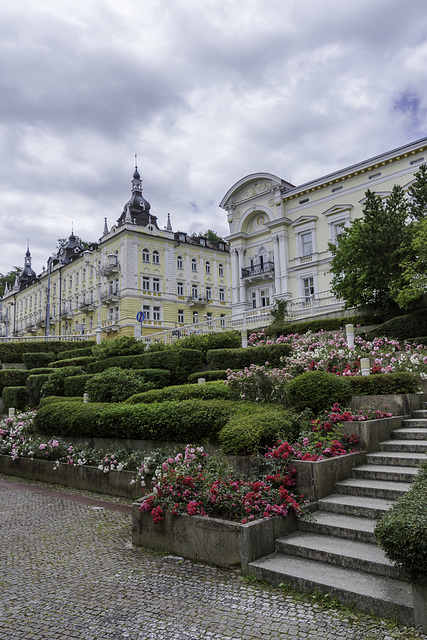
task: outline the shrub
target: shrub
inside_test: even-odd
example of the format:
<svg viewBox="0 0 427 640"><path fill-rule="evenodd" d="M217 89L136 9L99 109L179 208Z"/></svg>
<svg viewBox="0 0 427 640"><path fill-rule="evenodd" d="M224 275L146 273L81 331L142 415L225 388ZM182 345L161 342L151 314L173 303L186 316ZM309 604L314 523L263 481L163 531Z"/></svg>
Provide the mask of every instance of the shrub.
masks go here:
<svg viewBox="0 0 427 640"><path fill-rule="evenodd" d="M301 335L308 332L329 331L336 331L348 324L352 324L356 327L357 325L368 326L376 323L373 317L367 315L365 316L353 316L337 318L332 318L309 320L291 323L281 323L279 322L272 324L265 328L265 334L271 338L276 338L281 335L285 335L297 334Z"/></svg>
<svg viewBox="0 0 427 640"><path fill-rule="evenodd" d="M412 582L427 585L427 462L423 462L420 470L408 492L404 494L392 508L386 512L375 528L375 535L378 541L385 551L388 558L404 569L409 575Z"/></svg>
<svg viewBox="0 0 427 640"><path fill-rule="evenodd" d="M203 400L218 399L222 398L228 400L232 399L232 393L223 382L217 382L213 381L202 385L197 384L177 385L148 391L130 396L125 402L130 404L188 400L186 399L197 398Z"/></svg>
<svg viewBox="0 0 427 640"><path fill-rule="evenodd" d="M89 395L90 400L94 402L121 402L133 394L151 389L153 384L146 382L144 377L139 372L132 370L126 370L115 367L112 367L98 374L90 375L86 383L86 391Z"/></svg>
<svg viewBox="0 0 427 640"><path fill-rule="evenodd" d="M329 408L336 402L344 406L350 401L352 394L350 384L346 377L340 377L326 372L318 371L308 371L294 378L287 383L286 395L287 403L298 412L304 411L307 407L317 414Z"/></svg>
<svg viewBox="0 0 427 640"><path fill-rule="evenodd" d="M145 350L145 344L133 337L127 336L122 336L112 340L108 340L96 345L92 349L92 354L98 359L107 359L113 357L135 355L142 354Z"/></svg>
<svg viewBox="0 0 427 640"><path fill-rule="evenodd" d="M41 398L39 406L40 407L54 403L63 402L71 403L78 402L83 403L83 396L79 397L56 396L49 396L45 398Z"/></svg>
<svg viewBox="0 0 427 640"><path fill-rule="evenodd" d="M207 360L213 369L241 369L248 367L252 364L263 365L268 361L271 366L280 366L282 357L290 354L292 349L291 344L276 344L269 346L260 346L252 348L227 349L213 350L209 351L207 355Z"/></svg>
<svg viewBox="0 0 427 640"><path fill-rule="evenodd" d="M245 367L243 371L234 372L230 370L227 371L227 385L233 393L236 398L247 401L284 403L286 395L286 385L292 376L282 369L266 367L259 365L250 365L250 367Z"/></svg>
<svg viewBox="0 0 427 640"><path fill-rule="evenodd" d="M22 356L22 360L25 365L26 369L31 369L43 367L48 367L50 363L56 359L56 353L49 351L51 352L36 352L24 353Z"/></svg>
<svg viewBox="0 0 427 640"><path fill-rule="evenodd" d="M86 384L88 381L95 374L82 374L80 375L67 377L64 381L64 391L66 397L74 397L78 396L83 397L86 390Z"/></svg>
<svg viewBox="0 0 427 640"><path fill-rule="evenodd" d="M96 358L93 356L81 356L66 359L56 360L52 362L50 366L53 368L60 368L72 366L80 366L86 368L89 363L96 361Z"/></svg>
<svg viewBox="0 0 427 640"><path fill-rule="evenodd" d="M93 347L91 346L89 347L79 348L77 352L76 353L76 349L72 349L63 351L60 353L61 359L67 359L79 357L91 356L93 355L92 351Z"/></svg>
<svg viewBox="0 0 427 640"><path fill-rule="evenodd" d="M34 373L35 370L32 370L31 375L27 377L26 385L27 391L30 401L30 406L34 407L38 405L40 401L41 397L41 391L43 384L49 380L51 373L37 374Z"/></svg>
<svg viewBox="0 0 427 640"><path fill-rule="evenodd" d="M12 407L18 410L25 410L29 405L29 399L26 387L24 386L18 386L14 387L5 387L3 390L2 395L3 405L6 412Z"/></svg>
<svg viewBox="0 0 427 640"><path fill-rule="evenodd" d="M247 410L240 408L231 416L228 422L219 433L219 442L224 453L228 455L256 455L268 446L274 444L280 436L292 443L298 435L300 426L297 414L274 405L263 404L262 408L258 405L253 406L247 403Z"/></svg>
<svg viewBox="0 0 427 640"><path fill-rule="evenodd" d="M420 336L427 335L427 316L425 310L415 312L395 317L369 331L366 335L368 340L371 340L375 337L381 337L386 336L389 338L395 338L399 340L404 340L408 338L413 338Z"/></svg>
<svg viewBox="0 0 427 640"><path fill-rule="evenodd" d="M199 378L205 378L206 381L227 380L227 370L211 370L209 371L203 371L190 374L188 378L188 383L193 384L197 383Z"/></svg>
<svg viewBox="0 0 427 640"><path fill-rule="evenodd" d="M10 369L0 370L0 391L1 393L4 387L15 386L24 386L29 376L39 373L42 373L46 372L50 373L53 371L49 368L41 368L39 369L28 370L16 369Z"/></svg>
<svg viewBox="0 0 427 640"><path fill-rule="evenodd" d="M374 395L403 394L415 393L419 391L420 383L420 378L416 375L409 372L396 372L387 374L378 374L367 376L353 376L348 378L353 395Z"/></svg>
<svg viewBox="0 0 427 640"><path fill-rule="evenodd" d="M184 443L191 441L196 443L217 442L218 433L225 424L235 408L235 403L216 400L204 401L194 399L177 402L171 402L131 405L123 403L114 404L54 402L40 408L35 419L35 428L38 433L62 436L122 438L127 439L147 439L161 441L174 441Z"/></svg>
<svg viewBox="0 0 427 640"><path fill-rule="evenodd" d="M0 361L4 363L15 363L22 362L23 353L48 352L54 352L57 354L63 351L72 349L77 350L88 347L90 344L96 344L92 341L79 342L81 341L69 342L58 341L48 340L50 341L37 342L33 341L12 343L10 342L0 344Z"/></svg>
<svg viewBox="0 0 427 640"><path fill-rule="evenodd" d="M198 335L194 334L179 340L173 343L170 348L177 349L193 349L202 351L206 357L208 350L223 349L231 349L241 347L241 336L239 332L228 332L212 333L205 335Z"/></svg>
<svg viewBox="0 0 427 640"><path fill-rule="evenodd" d="M52 395L65 395L64 382L65 378L75 375L85 373L82 367L70 366L54 370L50 375L48 379L41 388L41 397Z"/></svg>
<svg viewBox="0 0 427 640"><path fill-rule="evenodd" d="M204 357L202 352L196 350L184 349L174 350L150 352L139 355L129 356L118 356L114 358L109 358L89 364L87 368L89 373L97 373L114 366L126 369L143 369L147 368L158 369L165 369L171 371L171 382L177 384L183 383L187 382L188 376L195 371L199 370L204 363Z"/></svg>

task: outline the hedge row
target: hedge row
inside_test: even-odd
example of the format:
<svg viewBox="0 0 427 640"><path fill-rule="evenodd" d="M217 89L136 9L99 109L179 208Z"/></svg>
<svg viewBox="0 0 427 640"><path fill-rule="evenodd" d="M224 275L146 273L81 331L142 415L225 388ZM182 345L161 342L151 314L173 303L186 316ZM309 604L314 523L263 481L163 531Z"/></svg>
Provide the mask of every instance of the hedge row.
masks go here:
<svg viewBox="0 0 427 640"><path fill-rule="evenodd" d="M146 403L173 401L181 401L196 398L202 400L220 399L231 400L232 396L231 390L222 382L213 381L202 384L192 384L171 386L160 389L155 389L141 393L135 394L129 397L125 402L129 404Z"/></svg>
<svg viewBox="0 0 427 640"><path fill-rule="evenodd" d="M39 373L50 373L53 371L48 368L42 368L38 369L29 370L17 369L10 369L0 370L0 394L5 387L21 386L25 385L27 380L29 376Z"/></svg>
<svg viewBox="0 0 427 640"><path fill-rule="evenodd" d="M0 361L4 363L15 363L22 362L23 353L48 352L53 352L56 354L66 351L77 350L88 347L88 345L95 345L95 341L90 341L80 342L82 341L70 342L49 340L49 341L8 342L0 344Z"/></svg>
<svg viewBox="0 0 427 640"><path fill-rule="evenodd" d="M152 352L131 356L119 356L112 358L108 358L88 364L87 369L89 373L97 373L114 366L130 369L168 369L171 373L171 381L177 384L187 382L188 376L195 371L198 371L205 363L205 358L201 351L186 349L177 349L173 350Z"/></svg>
<svg viewBox="0 0 427 640"><path fill-rule="evenodd" d="M56 396L48 396L41 399L39 406L40 407L54 403L66 402L68 403L83 403L83 396L76 397Z"/></svg>
<svg viewBox="0 0 427 640"><path fill-rule="evenodd" d="M348 324L367 326L377 323L372 316L350 316L348 317L318 319L292 323L273 323L265 328L265 332L269 337L274 338L281 336L279 335L303 334L309 331L313 332L324 331L336 331L344 327Z"/></svg>
<svg viewBox="0 0 427 640"><path fill-rule="evenodd" d="M221 370L217 370L203 371L190 374L188 378L188 383L192 384L197 383L199 378L203 378L207 381L226 380L227 378L227 372L226 368Z"/></svg>
<svg viewBox="0 0 427 640"><path fill-rule="evenodd" d="M350 385L352 395L379 395L406 394L417 393L420 388L420 380L418 376L409 372L396 372L388 374L376 374L368 376L352 376L347 378Z"/></svg>
<svg viewBox="0 0 427 640"><path fill-rule="evenodd" d="M420 470L408 492L404 494L392 508L386 512L375 528L375 535L378 541L385 551L388 558L404 569L408 574L412 582L427 585L427 461L422 463Z"/></svg>
<svg viewBox="0 0 427 640"><path fill-rule="evenodd" d="M289 355L292 349L291 345L282 343L269 346L260 346L252 348L225 349L213 350L209 351L207 355L207 360L212 369L240 369L248 367L252 364L263 365L268 361L271 366L280 366L281 362L281 357Z"/></svg>
<svg viewBox="0 0 427 640"><path fill-rule="evenodd" d="M61 368L71 366L81 366L85 368L91 363L96 361L96 357L90 355L75 357L52 361L50 366L53 368Z"/></svg>
<svg viewBox="0 0 427 640"><path fill-rule="evenodd" d="M47 367L57 358L57 354L52 351L48 351L44 352L35 352L23 353L22 360L27 370L28 369L33 369L43 367Z"/></svg>
<svg viewBox="0 0 427 640"><path fill-rule="evenodd" d="M415 312L395 317L369 331L366 335L367 339L371 340L375 337L381 337L385 336L389 338L394 338L400 340L404 340L410 338L414 338L427 335L427 315L425 310Z"/></svg>
<svg viewBox="0 0 427 640"><path fill-rule="evenodd" d="M175 349L179 349L183 348L188 349L194 349L202 351L206 357L208 351L218 349L231 349L241 347L241 337L240 332L229 331L231 332L226 332L212 333L205 335L193 335L182 338L172 344L170 348Z"/></svg>
<svg viewBox="0 0 427 640"><path fill-rule="evenodd" d="M84 437L97 437L131 439L141 439L187 443L217 442L219 432L237 406L232 401L216 400L205 401L193 399L193 400L133 405L122 403L115 404L54 402L41 407L35 418L35 430L45 435Z"/></svg>
<svg viewBox="0 0 427 640"><path fill-rule="evenodd" d="M17 386L13 387L5 387L2 392L2 398L4 409L7 412L10 408L14 408L21 411L25 410L29 405L29 399L26 387L24 386Z"/></svg>

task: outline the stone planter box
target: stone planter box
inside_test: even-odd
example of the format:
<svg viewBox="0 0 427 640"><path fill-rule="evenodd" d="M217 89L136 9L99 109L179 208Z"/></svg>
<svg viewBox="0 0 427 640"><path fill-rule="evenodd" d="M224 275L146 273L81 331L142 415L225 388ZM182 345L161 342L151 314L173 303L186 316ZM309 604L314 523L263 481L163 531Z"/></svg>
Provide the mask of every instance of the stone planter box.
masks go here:
<svg viewBox="0 0 427 640"><path fill-rule="evenodd" d="M366 451L362 451L355 453L313 462L309 461L292 461L297 471L297 483L295 488L290 490L295 493L302 494L309 500L313 502L333 493L335 483L348 478L353 467L366 463Z"/></svg>
<svg viewBox="0 0 427 640"><path fill-rule="evenodd" d="M132 544L168 552L192 560L223 567L240 566L245 573L249 562L268 554L274 552L275 539L297 529L297 518L292 514L285 518L281 517L267 518L244 524L213 518L197 516L164 514L164 518L159 524L154 524L150 513L141 513L139 509L142 499L133 504Z"/></svg>
<svg viewBox="0 0 427 640"><path fill-rule="evenodd" d="M342 422L342 433L350 435L354 434L360 437L360 448L370 453L378 451L380 442L389 439L392 431L401 427L403 419L412 417L409 415L397 416L386 418L361 422Z"/></svg>
<svg viewBox="0 0 427 640"><path fill-rule="evenodd" d="M140 496L142 492L139 484L130 484L131 480L136 477L134 473L127 471L112 471L105 473L96 467L86 466L73 466L59 463L58 468L54 470L55 462L46 460L23 458L14 461L10 456L0 455L0 473L61 485L94 492L134 499Z"/></svg>
<svg viewBox="0 0 427 640"><path fill-rule="evenodd" d="M421 628L424 633L427 633L427 586L420 586L413 584L412 588L414 611L414 616L415 626Z"/></svg>

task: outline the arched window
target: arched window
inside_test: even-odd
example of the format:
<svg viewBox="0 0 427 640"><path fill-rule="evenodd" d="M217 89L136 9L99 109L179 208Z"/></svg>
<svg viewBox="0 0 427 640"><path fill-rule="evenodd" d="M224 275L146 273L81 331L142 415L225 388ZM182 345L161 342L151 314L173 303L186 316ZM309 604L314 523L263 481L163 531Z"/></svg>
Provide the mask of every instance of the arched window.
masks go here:
<svg viewBox="0 0 427 640"><path fill-rule="evenodd" d="M154 250L152 256L153 265L154 264L160 264L160 256L158 251Z"/></svg>
<svg viewBox="0 0 427 640"><path fill-rule="evenodd" d="M193 272L197 271L197 262L195 258L194 257L191 261L191 269Z"/></svg>
<svg viewBox="0 0 427 640"><path fill-rule="evenodd" d="M209 261L206 261L205 266L206 274L211 274L211 265Z"/></svg>
<svg viewBox="0 0 427 640"><path fill-rule="evenodd" d="M218 266L218 271L220 277L224 276L224 267L222 263L221 262Z"/></svg>
<svg viewBox="0 0 427 640"><path fill-rule="evenodd" d="M142 252L142 259L144 263L149 263L150 261L150 254L148 249L144 248Z"/></svg>
<svg viewBox="0 0 427 640"><path fill-rule="evenodd" d="M182 256L178 256L177 259L177 268L181 270L183 269L183 260Z"/></svg>

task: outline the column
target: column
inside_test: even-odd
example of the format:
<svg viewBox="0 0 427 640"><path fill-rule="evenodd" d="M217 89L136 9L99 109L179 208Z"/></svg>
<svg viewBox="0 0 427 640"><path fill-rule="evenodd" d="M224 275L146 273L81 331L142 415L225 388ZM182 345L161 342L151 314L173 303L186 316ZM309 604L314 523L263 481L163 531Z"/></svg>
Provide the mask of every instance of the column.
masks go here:
<svg viewBox="0 0 427 640"><path fill-rule="evenodd" d="M242 277L242 269L245 265L244 264L244 255L246 250L242 248L238 248L239 260L239 272L240 294L240 303L242 304L246 303L246 290L244 281Z"/></svg>
<svg viewBox="0 0 427 640"><path fill-rule="evenodd" d="M239 300L239 287L240 283L239 272L239 267L238 260L239 262L238 254L237 250L234 248L230 250L231 256L231 268L232 274L231 278L232 292L232 305L238 304ZM215 269L217 268L215 264Z"/></svg>
<svg viewBox="0 0 427 640"><path fill-rule="evenodd" d="M278 235L279 241L279 254L281 270L280 274L281 286L281 293L289 293L288 264L288 245L289 237L287 231L286 231Z"/></svg>
<svg viewBox="0 0 427 640"><path fill-rule="evenodd" d="M282 291L281 284L281 266L279 246L279 238L277 235L273 237L273 242L274 264L275 290L276 297L280 295Z"/></svg>

